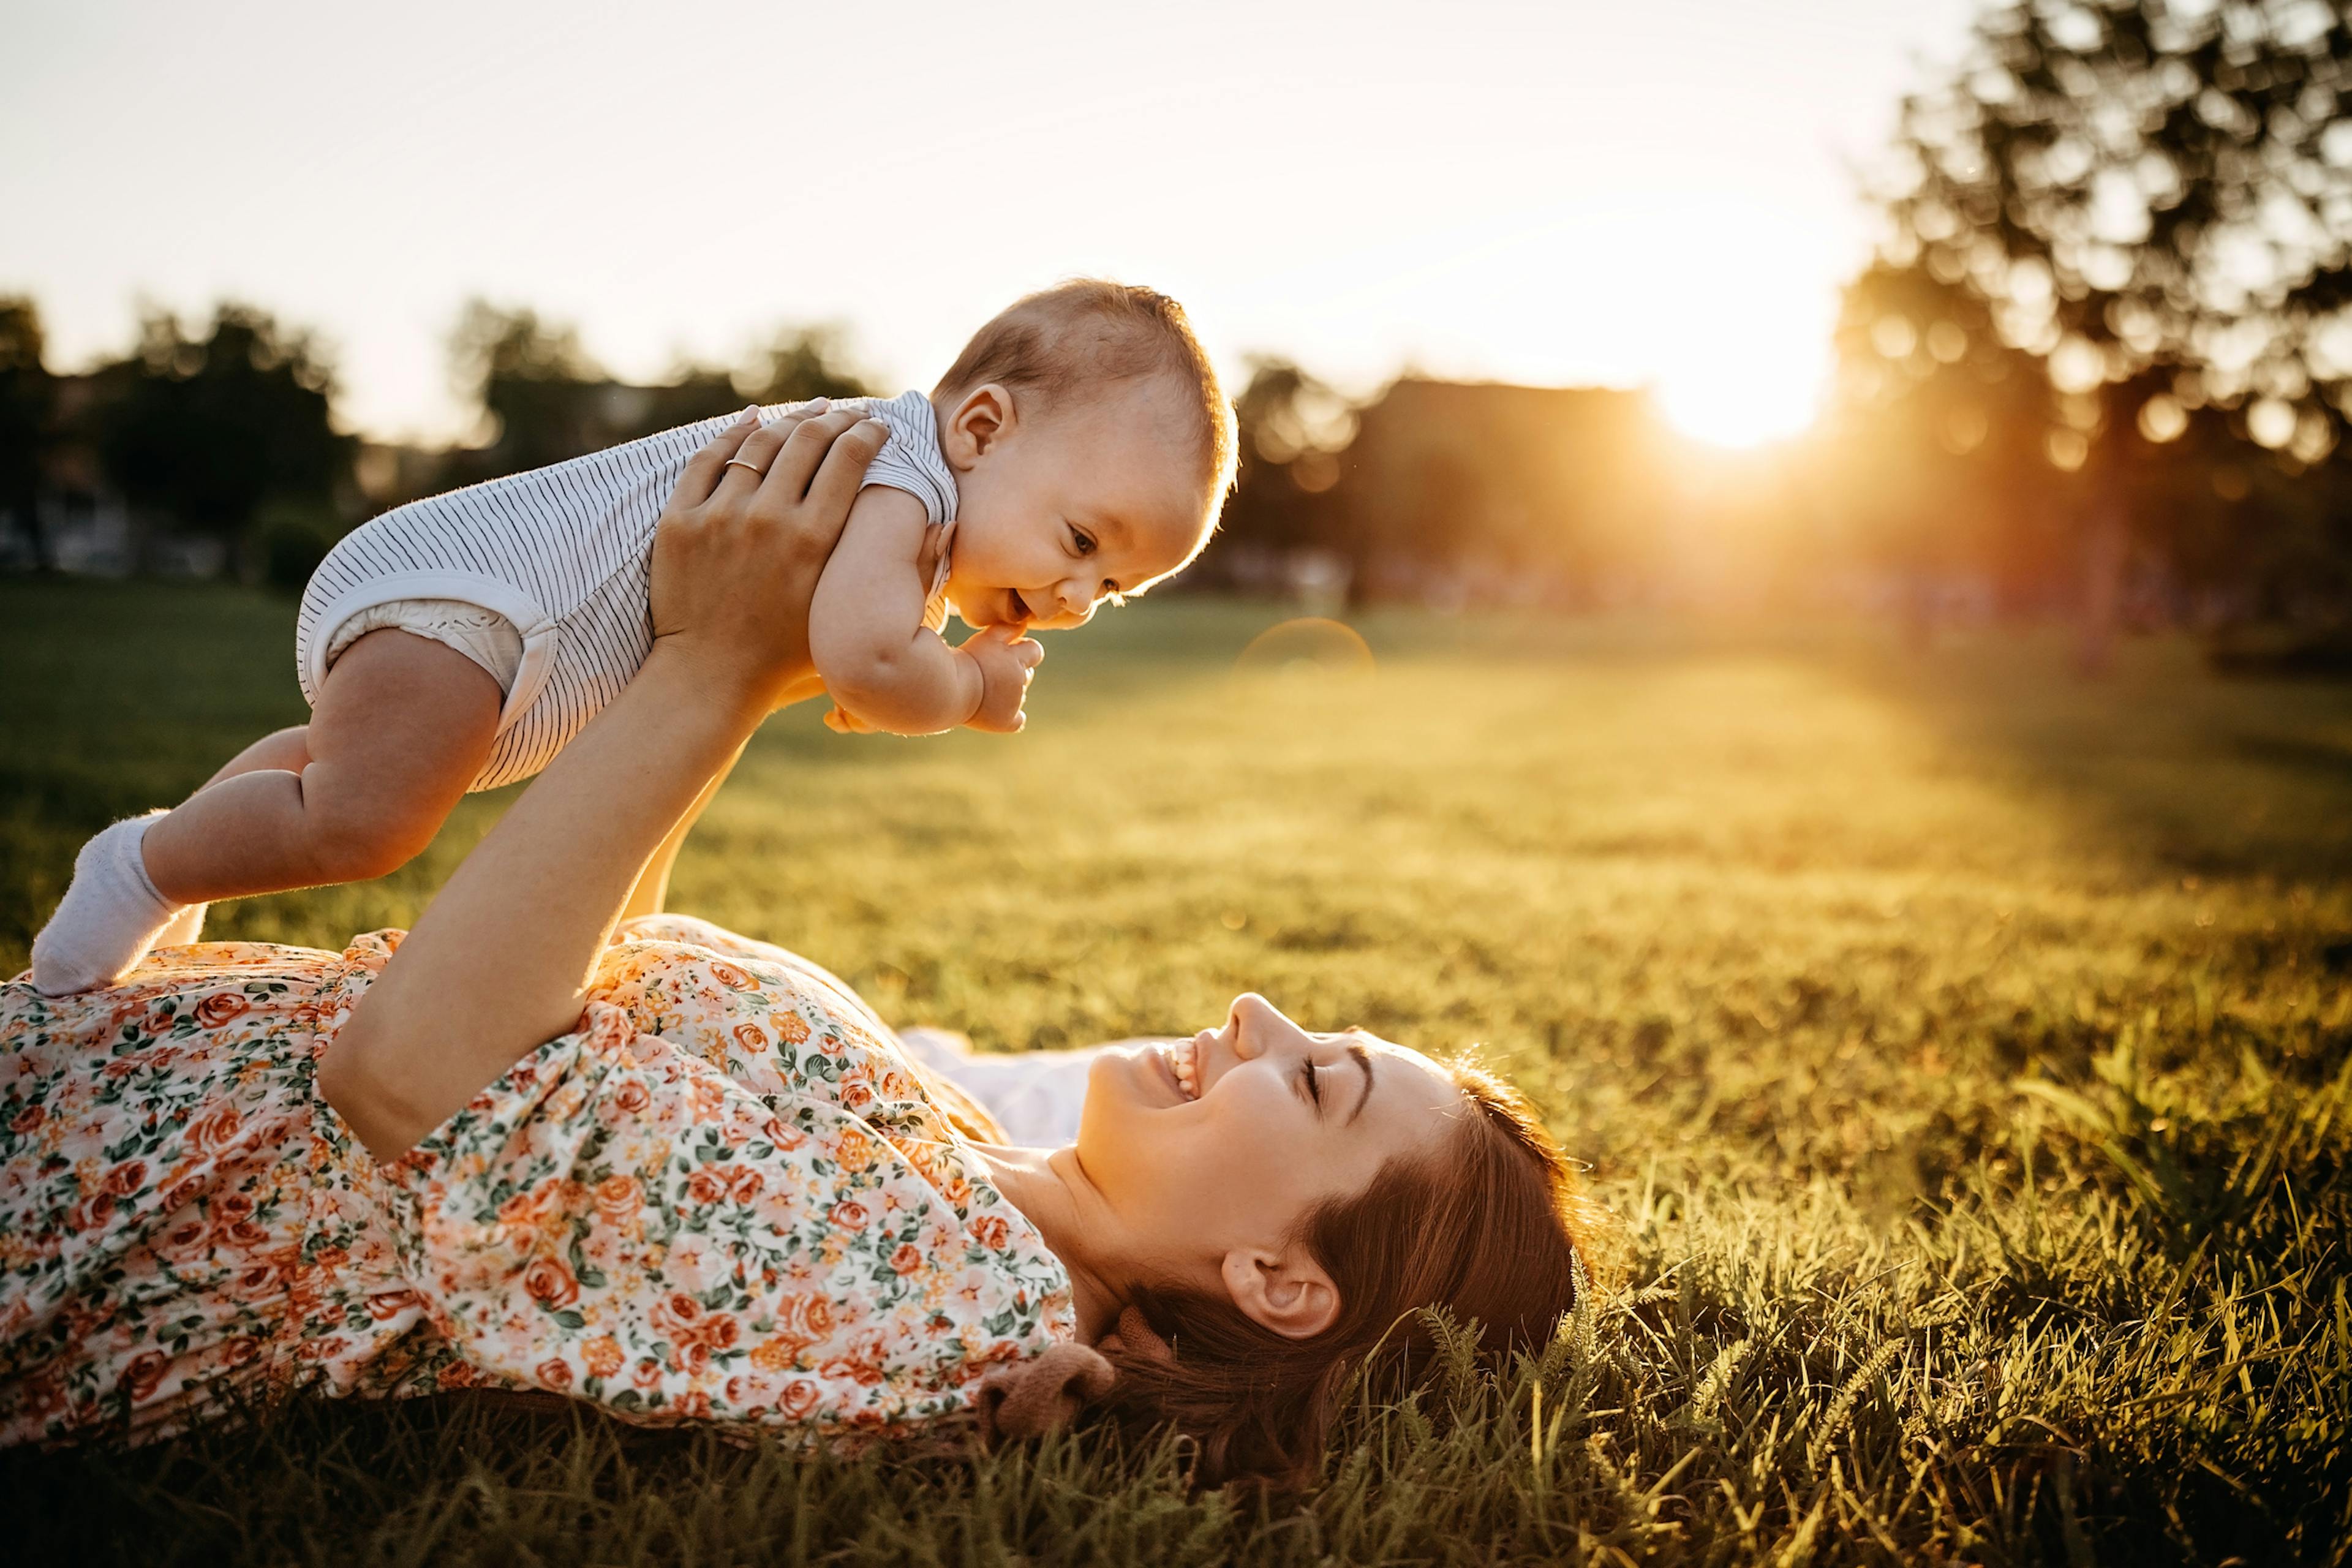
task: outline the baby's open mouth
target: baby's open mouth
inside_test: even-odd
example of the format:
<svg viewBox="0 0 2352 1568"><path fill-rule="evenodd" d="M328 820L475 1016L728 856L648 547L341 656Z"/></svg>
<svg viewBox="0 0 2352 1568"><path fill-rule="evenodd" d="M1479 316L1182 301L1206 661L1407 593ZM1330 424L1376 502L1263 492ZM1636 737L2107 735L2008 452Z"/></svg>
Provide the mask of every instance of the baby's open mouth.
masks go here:
<svg viewBox="0 0 2352 1568"><path fill-rule="evenodd" d="M1007 590L1007 598L1014 620L1024 623L1034 618L1024 598L1017 590Z"/></svg>

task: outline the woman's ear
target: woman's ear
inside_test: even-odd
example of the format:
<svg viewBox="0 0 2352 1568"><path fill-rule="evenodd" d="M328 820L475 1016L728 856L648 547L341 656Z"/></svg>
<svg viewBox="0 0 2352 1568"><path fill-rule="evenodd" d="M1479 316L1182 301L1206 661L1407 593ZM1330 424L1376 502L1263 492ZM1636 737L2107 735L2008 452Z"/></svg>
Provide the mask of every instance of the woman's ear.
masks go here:
<svg viewBox="0 0 2352 1568"><path fill-rule="evenodd" d="M969 469L1012 432L1016 419L1013 397L1008 387L991 382L968 392L949 413L942 428L942 448L951 467L961 470Z"/></svg>
<svg viewBox="0 0 2352 1568"><path fill-rule="evenodd" d="M1234 1303L1252 1320L1285 1337L1304 1340L1321 1332L1335 1321L1340 1308L1339 1295L1327 1272L1300 1248L1288 1247L1278 1254L1238 1247L1225 1255L1220 1272Z"/></svg>

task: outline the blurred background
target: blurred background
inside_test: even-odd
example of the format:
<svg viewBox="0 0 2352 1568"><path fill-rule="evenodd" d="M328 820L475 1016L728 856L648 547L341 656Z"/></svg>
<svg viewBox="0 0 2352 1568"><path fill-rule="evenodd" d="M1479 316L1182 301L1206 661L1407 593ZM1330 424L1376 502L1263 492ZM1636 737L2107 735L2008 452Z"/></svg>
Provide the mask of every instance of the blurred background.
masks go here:
<svg viewBox="0 0 2352 1568"><path fill-rule="evenodd" d="M2352 493L2339 450L2352 396L2352 30L2332 0L1807 0L1800 5L1481 3L1444 8L1319 5L782 10L691 19L651 6L10 5L0 154L0 561L12 572L224 575L294 589L338 534L390 505L761 400L929 384L971 328L1020 291L1083 271L1153 282L1187 301L1240 404L1246 458L1222 536L1181 586L1277 596L1325 615L1371 604L1870 614L1926 639L1950 625L2063 620L2090 671L2133 629L2186 628L2228 668L2352 669Z"/></svg>
<svg viewBox="0 0 2352 1568"><path fill-rule="evenodd" d="M998 1050L1192 1030L1254 987L1308 1019L1443 1050L1472 1043L1533 1098L1626 1225L1633 1290L1602 1310L1598 1381L1549 1386L1537 1452L1526 1390L1445 1397L1482 1427L1370 1427L1312 1520L1125 1489L1116 1458L978 1488L1011 1518L1087 1519L1148 1558L1548 1562L2345 1562L2352 1461L2352 33L2344 0L1595 0L831 6L0 4L0 976L16 970L94 828L182 797L256 735L304 718L290 657L296 592L334 537L391 504L762 400L931 384L972 329L1020 292L1081 272L1147 281L1184 300L1240 405L1245 458L1218 539L1181 579L1054 646L1022 736L835 737L811 703L764 726L678 859L675 906L814 955L896 1023L941 1024ZM443 1557L635 1561L708 1527L713 1561L803 1555L1068 1556L1036 1532L989 1535L951 1468L740 1492L642 1452L443 1438L420 1399L382 1437L342 1426L0 1477L0 1503L32 1562L85 1556L107 1520L141 1563ZM387 879L215 906L208 937L320 944L412 921L515 794L467 796L427 851Z"/></svg>

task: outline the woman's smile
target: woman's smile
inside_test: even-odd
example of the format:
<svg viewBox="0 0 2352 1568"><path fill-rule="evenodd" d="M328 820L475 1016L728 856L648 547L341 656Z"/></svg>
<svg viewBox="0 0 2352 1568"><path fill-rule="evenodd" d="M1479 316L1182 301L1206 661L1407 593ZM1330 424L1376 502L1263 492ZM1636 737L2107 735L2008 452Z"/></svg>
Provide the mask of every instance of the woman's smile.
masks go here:
<svg viewBox="0 0 2352 1568"><path fill-rule="evenodd" d="M1149 1048L1149 1054L1162 1076L1182 1102L1196 1101L1201 1096L1199 1040L1160 1042Z"/></svg>

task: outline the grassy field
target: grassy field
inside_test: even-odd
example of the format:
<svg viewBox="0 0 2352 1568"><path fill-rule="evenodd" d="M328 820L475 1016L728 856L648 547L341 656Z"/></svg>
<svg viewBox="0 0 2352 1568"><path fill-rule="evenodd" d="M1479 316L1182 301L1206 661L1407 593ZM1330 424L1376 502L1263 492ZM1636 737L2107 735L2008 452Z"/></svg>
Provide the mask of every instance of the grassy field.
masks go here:
<svg viewBox="0 0 2352 1568"><path fill-rule="evenodd" d="M17 1561L374 1563L1852 1563L2342 1562L2352 1550L2352 688L2216 681L2184 644L2137 643L2105 684L2070 679L2056 638L1988 633L1916 654L1863 631L1370 617L1374 674L1238 658L1277 611L1167 600L1052 644L1021 739L840 740L803 712L771 722L680 861L673 904L803 951L858 984L891 1020L954 1025L994 1048L1194 1028L1253 986L1305 1017L1439 1048L1475 1040L1533 1095L1624 1222L1629 1279L1537 1364L1495 1383L1462 1371L1411 1407L1359 1410L1315 1495L1278 1506L1183 1494L1171 1452L1116 1452L1087 1436L989 1458L822 1460L468 1405L373 1412L309 1409L145 1452L0 1456L5 1536ZM255 732L299 719L287 603L219 590L0 584L0 968L18 968L85 833L117 814L174 799ZM387 881L216 910L212 932L339 945L352 930L408 921L505 802L471 800L429 854Z"/></svg>

